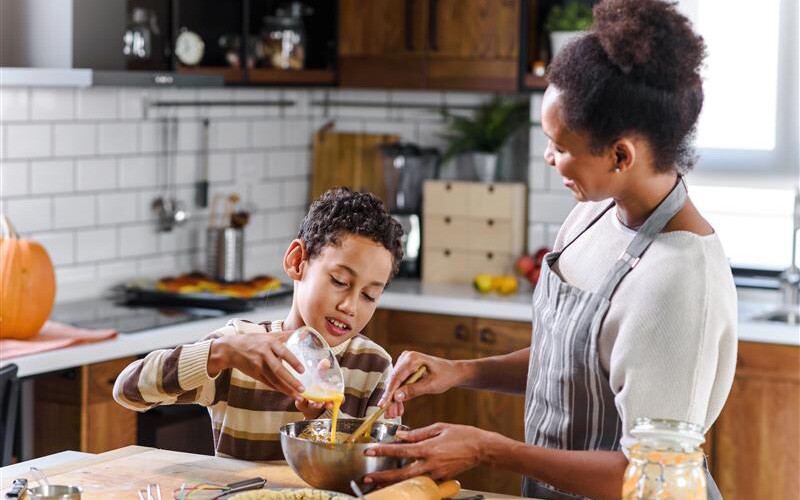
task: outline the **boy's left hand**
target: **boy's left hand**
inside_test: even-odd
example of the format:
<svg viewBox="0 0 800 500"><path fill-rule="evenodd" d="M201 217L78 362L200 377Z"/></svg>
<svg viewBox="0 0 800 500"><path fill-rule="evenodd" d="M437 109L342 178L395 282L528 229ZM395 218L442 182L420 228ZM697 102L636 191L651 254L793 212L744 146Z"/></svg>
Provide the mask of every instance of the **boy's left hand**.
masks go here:
<svg viewBox="0 0 800 500"><path fill-rule="evenodd" d="M295 399L295 405L298 410L302 412L305 418L309 420L319 418L324 411L332 408L332 403L319 403L311 401L301 397Z"/></svg>

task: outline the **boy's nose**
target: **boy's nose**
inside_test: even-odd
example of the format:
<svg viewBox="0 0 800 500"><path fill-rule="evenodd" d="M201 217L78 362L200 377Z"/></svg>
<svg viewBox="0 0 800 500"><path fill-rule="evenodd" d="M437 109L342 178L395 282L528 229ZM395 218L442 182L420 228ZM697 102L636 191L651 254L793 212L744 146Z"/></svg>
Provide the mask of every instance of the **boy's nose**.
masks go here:
<svg viewBox="0 0 800 500"><path fill-rule="evenodd" d="M355 306L357 298L352 294L347 294L339 304L338 303L337 309L341 312L350 316L355 316Z"/></svg>

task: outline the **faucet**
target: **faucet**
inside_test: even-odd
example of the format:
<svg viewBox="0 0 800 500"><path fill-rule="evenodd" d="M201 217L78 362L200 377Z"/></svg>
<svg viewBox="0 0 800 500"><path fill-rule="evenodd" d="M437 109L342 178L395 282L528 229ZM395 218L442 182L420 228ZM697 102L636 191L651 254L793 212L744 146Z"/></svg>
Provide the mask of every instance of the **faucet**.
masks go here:
<svg viewBox="0 0 800 500"><path fill-rule="evenodd" d="M791 265L781 273L779 278L780 286L783 296L783 305L787 313L786 321L791 324L796 324L800 323L800 269L798 269L796 260L797 248L797 236L800 229L800 185L795 190L794 204L793 209L793 233L792 242Z"/></svg>

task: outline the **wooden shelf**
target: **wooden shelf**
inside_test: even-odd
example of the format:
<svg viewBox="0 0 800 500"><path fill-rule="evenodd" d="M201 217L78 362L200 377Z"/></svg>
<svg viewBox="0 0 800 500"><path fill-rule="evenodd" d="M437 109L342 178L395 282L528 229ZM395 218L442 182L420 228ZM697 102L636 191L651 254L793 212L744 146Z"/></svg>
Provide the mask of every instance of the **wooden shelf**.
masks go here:
<svg viewBox="0 0 800 500"><path fill-rule="evenodd" d="M190 74L210 74L223 75L225 83L243 83L243 72L241 69L229 67L213 67L209 66L205 67L188 67L179 65L177 68L177 73Z"/></svg>
<svg viewBox="0 0 800 500"><path fill-rule="evenodd" d="M523 86L523 90L536 91L540 91L545 90L548 84L545 77L539 77L529 73L524 75Z"/></svg>
<svg viewBox="0 0 800 500"><path fill-rule="evenodd" d="M334 84L336 81L336 76L333 70L321 69L287 70L268 68L254 68L249 71L248 83L268 84L272 83L281 84Z"/></svg>

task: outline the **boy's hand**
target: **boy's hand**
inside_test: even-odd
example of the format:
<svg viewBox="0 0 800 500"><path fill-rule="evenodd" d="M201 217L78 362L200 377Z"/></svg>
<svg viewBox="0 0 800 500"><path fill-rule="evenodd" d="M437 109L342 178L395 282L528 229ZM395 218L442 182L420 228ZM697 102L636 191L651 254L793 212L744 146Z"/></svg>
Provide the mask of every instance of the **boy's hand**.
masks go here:
<svg viewBox="0 0 800 500"><path fill-rule="evenodd" d="M295 400L295 407L303 413L305 419L310 420L319 418L325 410L332 408L332 402L322 403L314 402L298 396Z"/></svg>
<svg viewBox="0 0 800 500"><path fill-rule="evenodd" d="M207 368L209 376L213 377L225 369L234 368L278 391L294 398L300 397L300 393L305 390L301 383L286 369L282 362L286 361L299 373L304 372L304 367L290 351L286 348L285 343L292 332L277 333L257 333L226 336L214 340L211 345Z"/></svg>

